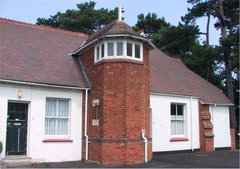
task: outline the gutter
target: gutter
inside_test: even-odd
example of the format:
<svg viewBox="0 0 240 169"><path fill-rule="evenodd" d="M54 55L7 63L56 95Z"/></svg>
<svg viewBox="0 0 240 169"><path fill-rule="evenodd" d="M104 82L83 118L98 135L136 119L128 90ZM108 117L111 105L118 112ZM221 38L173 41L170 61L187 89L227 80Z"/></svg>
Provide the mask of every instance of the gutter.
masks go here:
<svg viewBox="0 0 240 169"><path fill-rule="evenodd" d="M166 96L175 97L179 97L188 98L199 99L199 97L187 95L183 95L173 94L164 93L154 92L150 92L150 95L155 95Z"/></svg>
<svg viewBox="0 0 240 169"><path fill-rule="evenodd" d="M157 95L164 96L177 97L190 98L195 99L199 99L200 103L203 104L214 105L227 106L231 106L235 104L229 103L219 103L209 102L205 102L200 99L201 98L197 96L185 95L172 94L168 93L154 92L150 92L150 95Z"/></svg>
<svg viewBox="0 0 240 169"><path fill-rule="evenodd" d="M90 88L83 88L77 87L65 86L57 85L45 84L41 83L27 82L20 81L10 80L0 79L0 82L7 83L9 83L23 85L35 86L42 87L47 87L56 88L67 89L82 90L86 90L86 89L90 90Z"/></svg>
<svg viewBox="0 0 240 169"><path fill-rule="evenodd" d="M232 106L235 104L231 103L217 103L209 102L205 102L200 99L199 100L201 104L204 104L212 105L217 106L215 105L224 106Z"/></svg>
<svg viewBox="0 0 240 169"><path fill-rule="evenodd" d="M149 43L152 48L155 48L154 44L150 41L145 38L144 38L137 36L126 34L118 34L114 35L105 35L101 36L94 40L89 42L89 43L85 45L84 46L85 42L81 45L81 47L77 49L72 53L71 54L71 55L75 55L85 48L93 44L99 40L105 38L120 37L128 37L136 39Z"/></svg>

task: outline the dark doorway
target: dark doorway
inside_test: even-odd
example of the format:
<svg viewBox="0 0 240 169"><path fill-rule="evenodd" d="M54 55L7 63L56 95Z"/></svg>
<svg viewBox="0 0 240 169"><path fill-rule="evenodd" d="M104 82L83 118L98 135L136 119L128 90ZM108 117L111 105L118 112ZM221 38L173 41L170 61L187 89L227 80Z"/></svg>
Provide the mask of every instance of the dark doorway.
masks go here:
<svg viewBox="0 0 240 169"><path fill-rule="evenodd" d="M27 126L28 108L28 104L26 103L15 103L9 102L8 105L8 110L7 129L6 149L6 155L26 155L27 139Z"/></svg>

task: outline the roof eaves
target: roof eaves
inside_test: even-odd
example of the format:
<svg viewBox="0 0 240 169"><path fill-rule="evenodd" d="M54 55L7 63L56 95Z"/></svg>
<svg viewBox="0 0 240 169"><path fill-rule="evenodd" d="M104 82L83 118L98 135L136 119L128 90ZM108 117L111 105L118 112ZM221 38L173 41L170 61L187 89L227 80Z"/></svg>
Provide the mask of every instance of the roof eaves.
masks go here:
<svg viewBox="0 0 240 169"><path fill-rule="evenodd" d="M90 88L88 87L83 87L69 86L57 85L53 84L37 83L32 82L18 81L14 80L0 79L0 83L13 84L24 85L33 86L44 87L57 88L66 89L81 90L90 90Z"/></svg>
<svg viewBox="0 0 240 169"><path fill-rule="evenodd" d="M180 97L187 98L191 98L191 97L195 99L199 99L199 97L197 96L187 95L177 94L165 93L161 92L151 91L150 93L153 95L170 96L173 97Z"/></svg>
<svg viewBox="0 0 240 169"><path fill-rule="evenodd" d="M146 42L148 45L149 43L150 48L153 49L155 48L155 46L151 41L144 37L134 35L124 34L107 34L109 35L104 35L100 36L97 38L91 41L86 44L85 43L84 41L83 45L74 51L73 51L72 55L75 55L79 53L89 46L95 43L100 40L105 38L120 37L129 37L131 38L140 40Z"/></svg>
<svg viewBox="0 0 240 169"><path fill-rule="evenodd" d="M199 99L201 104L214 105L228 106L231 106L235 104L232 103L225 103L211 102L206 102L201 99Z"/></svg>

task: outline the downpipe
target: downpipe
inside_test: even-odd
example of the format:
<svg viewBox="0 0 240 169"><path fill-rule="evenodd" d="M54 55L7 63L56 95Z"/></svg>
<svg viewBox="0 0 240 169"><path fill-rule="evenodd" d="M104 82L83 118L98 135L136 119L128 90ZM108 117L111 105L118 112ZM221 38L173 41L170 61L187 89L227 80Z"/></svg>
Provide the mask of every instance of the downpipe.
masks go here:
<svg viewBox="0 0 240 169"><path fill-rule="evenodd" d="M86 88L85 93L85 121L84 134L86 141L86 145L85 149L86 147L85 154L85 159L87 162L88 158L88 151L89 147L88 149L89 141L87 133L87 114L88 110L87 109L88 105L87 107L88 103L88 91Z"/></svg>
<svg viewBox="0 0 240 169"><path fill-rule="evenodd" d="M144 162L147 163L147 149L148 141L146 137L146 130L144 129L142 129L141 133L144 144Z"/></svg>

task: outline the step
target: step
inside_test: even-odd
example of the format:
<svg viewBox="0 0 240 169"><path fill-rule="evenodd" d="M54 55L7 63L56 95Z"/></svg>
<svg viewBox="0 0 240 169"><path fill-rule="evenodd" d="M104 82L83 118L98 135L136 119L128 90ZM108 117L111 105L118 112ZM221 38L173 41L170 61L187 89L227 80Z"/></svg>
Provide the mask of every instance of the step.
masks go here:
<svg viewBox="0 0 240 169"><path fill-rule="evenodd" d="M7 156L3 158L4 163L8 164L7 165L7 166L11 166L24 165L29 165L31 162L31 158L27 156L23 155L10 155L12 156Z"/></svg>

